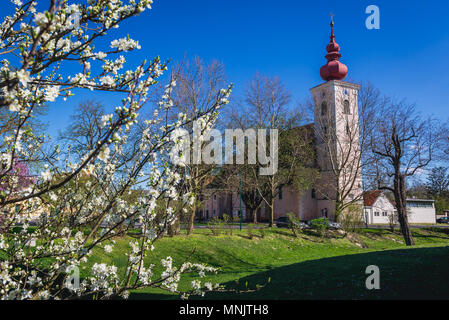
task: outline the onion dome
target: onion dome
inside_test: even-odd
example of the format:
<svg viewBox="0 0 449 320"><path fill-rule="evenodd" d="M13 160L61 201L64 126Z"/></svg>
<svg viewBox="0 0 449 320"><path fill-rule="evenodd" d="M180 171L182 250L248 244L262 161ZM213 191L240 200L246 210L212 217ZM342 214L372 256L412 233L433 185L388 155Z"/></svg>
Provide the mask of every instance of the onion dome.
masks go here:
<svg viewBox="0 0 449 320"><path fill-rule="evenodd" d="M330 43L327 45L326 50L328 53L325 57L328 61L326 65L322 66L320 70L320 74L322 79L327 81L334 80L341 80L345 78L348 72L347 66L339 61L341 55L339 51L340 47L335 41L335 37L333 29L334 25L333 21L330 22L331 30Z"/></svg>

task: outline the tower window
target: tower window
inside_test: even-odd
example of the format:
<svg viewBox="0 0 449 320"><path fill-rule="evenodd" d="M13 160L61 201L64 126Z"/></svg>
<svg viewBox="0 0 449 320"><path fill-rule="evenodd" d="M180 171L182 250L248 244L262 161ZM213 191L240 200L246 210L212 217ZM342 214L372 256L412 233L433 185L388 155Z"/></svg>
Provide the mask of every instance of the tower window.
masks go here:
<svg viewBox="0 0 449 320"><path fill-rule="evenodd" d="M350 109L350 104L348 100L344 100L343 106L344 108L343 113L346 114L351 114Z"/></svg>
<svg viewBox="0 0 449 320"><path fill-rule="evenodd" d="M312 189L311 192L311 198L314 199L316 198L316 193L315 189Z"/></svg>
<svg viewBox="0 0 449 320"><path fill-rule="evenodd" d="M346 132L349 137L351 133L350 130L349 124L346 124Z"/></svg>
<svg viewBox="0 0 449 320"><path fill-rule="evenodd" d="M279 189L279 200L282 200L283 197L282 188L281 186Z"/></svg>
<svg viewBox="0 0 449 320"><path fill-rule="evenodd" d="M321 105L321 115L323 116L327 114L328 112L327 104L326 101L323 101Z"/></svg>

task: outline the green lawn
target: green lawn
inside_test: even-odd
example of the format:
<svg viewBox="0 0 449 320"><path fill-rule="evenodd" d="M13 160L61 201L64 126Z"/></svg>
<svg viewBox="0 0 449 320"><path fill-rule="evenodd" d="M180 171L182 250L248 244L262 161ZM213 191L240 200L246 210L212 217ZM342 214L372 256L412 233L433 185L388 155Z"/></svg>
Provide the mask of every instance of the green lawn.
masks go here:
<svg viewBox="0 0 449 320"><path fill-rule="evenodd" d="M234 231L233 236L227 235L211 236L209 230L201 229L190 236L182 235L171 238L167 237L158 241L153 255L148 257L148 263L158 264L161 258L172 256L175 262L181 262L191 255L189 261L205 263L220 268L220 272L205 279L223 284L228 288L253 289L259 284L267 285L256 292L238 294L234 293L214 293L206 295L205 299L379 299L449 298L449 236L445 230L413 230L417 245L411 249L403 245L401 236L386 230L364 230L362 234L348 238L337 234L325 239L310 235L298 239L287 229L266 229L264 238L256 229L252 240L247 237L248 230ZM129 239L117 239L117 244L111 256L99 249L90 259L89 264L96 262L113 262L123 268L126 261L124 254ZM366 267L373 264L380 268L381 290L365 290ZM177 297L159 289L144 289L131 294L130 299L179 299ZM180 285L185 286L194 278L188 277Z"/></svg>

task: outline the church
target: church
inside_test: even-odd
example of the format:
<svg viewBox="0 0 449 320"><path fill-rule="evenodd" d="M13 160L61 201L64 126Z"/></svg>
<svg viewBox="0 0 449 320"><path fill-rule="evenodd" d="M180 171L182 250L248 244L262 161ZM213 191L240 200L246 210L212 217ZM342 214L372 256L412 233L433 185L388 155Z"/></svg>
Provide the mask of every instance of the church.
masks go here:
<svg viewBox="0 0 449 320"><path fill-rule="evenodd" d="M320 174L312 189L299 193L288 186L281 189L274 203L274 219L293 213L304 221L324 217L335 221L336 203L354 204L366 224L387 224L395 215L395 207L380 190L364 192L362 183L361 156L359 125L358 97L360 85L344 81L348 72L348 67L340 61L341 56L340 47L335 41L334 26L333 20L330 25L331 29L330 41L326 47L326 56L327 62L320 70L320 75L324 82L310 89L313 98L314 108L314 122L305 126L311 133L315 148L315 162ZM203 196L203 205L196 213L197 220L206 221L215 216L221 217L226 214L239 217L240 207L244 220L248 221L253 218L246 211L244 203L240 198L238 190L234 192L225 192L215 188L205 190ZM409 220L414 223L435 223L435 209L433 201L413 199L410 203L419 203L424 205L411 206L411 210L415 212ZM270 209L263 202L257 213L257 221L269 221Z"/></svg>

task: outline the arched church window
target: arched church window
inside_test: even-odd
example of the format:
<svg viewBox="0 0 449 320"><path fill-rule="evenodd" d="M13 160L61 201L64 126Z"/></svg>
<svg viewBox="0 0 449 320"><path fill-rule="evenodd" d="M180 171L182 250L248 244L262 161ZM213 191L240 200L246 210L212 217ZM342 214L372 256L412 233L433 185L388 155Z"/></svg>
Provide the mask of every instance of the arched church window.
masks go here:
<svg viewBox="0 0 449 320"><path fill-rule="evenodd" d="M350 109L350 104L348 100L344 100L343 107L344 105L344 114L351 114Z"/></svg>
<svg viewBox="0 0 449 320"><path fill-rule="evenodd" d="M326 101L323 101L321 105L321 114L322 116L326 115L328 111L327 106L327 105Z"/></svg>

